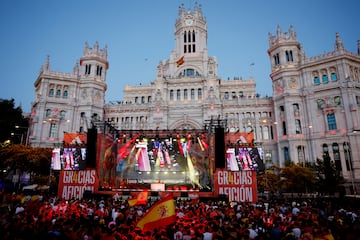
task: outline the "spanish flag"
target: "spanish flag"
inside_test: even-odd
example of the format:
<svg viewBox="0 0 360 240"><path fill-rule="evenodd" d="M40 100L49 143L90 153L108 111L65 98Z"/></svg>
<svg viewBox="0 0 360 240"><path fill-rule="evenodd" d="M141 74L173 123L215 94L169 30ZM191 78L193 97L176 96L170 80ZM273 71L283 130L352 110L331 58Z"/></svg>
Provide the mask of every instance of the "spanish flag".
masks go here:
<svg viewBox="0 0 360 240"><path fill-rule="evenodd" d="M174 200L172 195L168 195L168 196L162 199L153 205L148 211L137 223L136 227L141 228L143 232L147 231L151 231L152 229L168 225L175 222L176 221L175 204Z"/></svg>
<svg viewBox="0 0 360 240"><path fill-rule="evenodd" d="M184 56L183 56L178 60L176 61L177 67L180 67L184 62Z"/></svg>
<svg viewBox="0 0 360 240"><path fill-rule="evenodd" d="M141 204L145 205L147 202L148 194L148 190L145 190L141 192L137 195L137 197L132 199L128 199L128 203L130 207L137 205L143 205Z"/></svg>

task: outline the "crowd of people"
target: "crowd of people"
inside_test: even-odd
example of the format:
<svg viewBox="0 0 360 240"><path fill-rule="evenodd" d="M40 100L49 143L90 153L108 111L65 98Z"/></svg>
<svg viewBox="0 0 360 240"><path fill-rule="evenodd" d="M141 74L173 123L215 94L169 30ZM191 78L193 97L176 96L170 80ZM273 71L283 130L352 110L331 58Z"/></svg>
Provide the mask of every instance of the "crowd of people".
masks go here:
<svg viewBox="0 0 360 240"><path fill-rule="evenodd" d="M330 199L293 199L259 202L255 204L249 203L228 202L221 199L201 199L196 201L184 198L174 198L176 209L176 221L168 225L155 228L150 231L143 231L135 225L156 201L151 199L144 205L130 206L127 200L118 195L106 197L93 197L66 201L47 194L30 196L1 192L0 235L3 240L47 239L112 240L190 240L194 239L199 240L268 239L278 240L299 239L303 240L334 239L360 239L360 232L359 209L350 205L342 206L340 202L335 202Z"/></svg>

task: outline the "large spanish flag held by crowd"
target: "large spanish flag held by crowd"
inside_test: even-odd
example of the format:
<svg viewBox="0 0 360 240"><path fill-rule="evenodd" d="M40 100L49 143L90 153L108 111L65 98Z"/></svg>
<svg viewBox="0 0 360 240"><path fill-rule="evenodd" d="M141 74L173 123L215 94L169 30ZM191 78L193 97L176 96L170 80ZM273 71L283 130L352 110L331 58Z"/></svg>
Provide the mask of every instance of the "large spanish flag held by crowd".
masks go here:
<svg viewBox="0 0 360 240"><path fill-rule="evenodd" d="M174 200L172 195L170 194L153 205L143 217L138 221L137 226L137 227L141 228L143 232L147 231L151 231L152 229L168 225L175 222L176 221L175 204Z"/></svg>

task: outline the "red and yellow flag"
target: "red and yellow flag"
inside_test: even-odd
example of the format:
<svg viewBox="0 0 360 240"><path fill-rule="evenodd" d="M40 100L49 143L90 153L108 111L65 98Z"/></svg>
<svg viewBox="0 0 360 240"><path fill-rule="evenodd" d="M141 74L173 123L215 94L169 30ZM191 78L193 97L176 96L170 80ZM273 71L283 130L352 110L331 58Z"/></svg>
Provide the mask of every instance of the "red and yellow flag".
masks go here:
<svg viewBox="0 0 360 240"><path fill-rule="evenodd" d="M154 204L142 218L138 221L137 226L137 227L141 228L143 232L150 230L148 231L150 231L155 228L165 226L175 222L176 221L175 204L174 200L172 195L168 195L168 196L162 199L158 202Z"/></svg>
<svg viewBox="0 0 360 240"><path fill-rule="evenodd" d="M177 67L180 67L184 62L184 56L183 56L178 60L176 62Z"/></svg>
<svg viewBox="0 0 360 240"><path fill-rule="evenodd" d="M132 199L128 199L128 203L130 207L137 205L139 205L146 204L147 202L148 194L148 190L145 190L141 192L137 195L137 197Z"/></svg>

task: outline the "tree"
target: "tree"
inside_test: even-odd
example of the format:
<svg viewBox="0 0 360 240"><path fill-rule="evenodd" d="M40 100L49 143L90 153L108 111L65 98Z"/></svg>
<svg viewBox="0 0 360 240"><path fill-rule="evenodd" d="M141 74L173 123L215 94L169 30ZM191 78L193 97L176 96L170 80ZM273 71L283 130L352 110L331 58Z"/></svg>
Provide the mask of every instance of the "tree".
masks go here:
<svg viewBox="0 0 360 240"><path fill-rule="evenodd" d="M314 167L317 174L317 181L318 191L322 193L332 195L339 190L340 185L344 182L344 180L342 176L341 178L340 172L336 168L334 161L332 161L329 155L330 154L324 154L322 159L317 159L316 163Z"/></svg>
<svg viewBox="0 0 360 240"><path fill-rule="evenodd" d="M22 140L18 136L25 133L23 132L16 135L15 135L10 134L15 132L15 126L20 126L26 128L28 127L28 119L24 118L22 110L20 106L16 107L15 106L15 101L14 99L8 100L0 99L0 143L4 144L3 143L8 140L12 140L12 142L18 143ZM26 132L25 135L26 137Z"/></svg>
<svg viewBox="0 0 360 240"><path fill-rule="evenodd" d="M258 190L261 192L268 191L272 193L276 193L279 192L280 188L280 175L276 173L276 169L275 167L271 167L271 168L265 170L265 171L258 175L257 180Z"/></svg>
<svg viewBox="0 0 360 240"><path fill-rule="evenodd" d="M288 192L299 193L306 193L311 192L314 190L316 181L316 176L313 170L313 169L301 166L300 164L295 164L291 163L284 167L277 167L280 173L281 183L282 189L283 189Z"/></svg>
<svg viewBox="0 0 360 240"><path fill-rule="evenodd" d="M1 169L7 169L7 173L17 169L23 172L30 172L36 175L48 176L50 172L50 166L52 153L52 149L48 148L42 148L27 146L19 144L10 145L0 148L0 157Z"/></svg>

